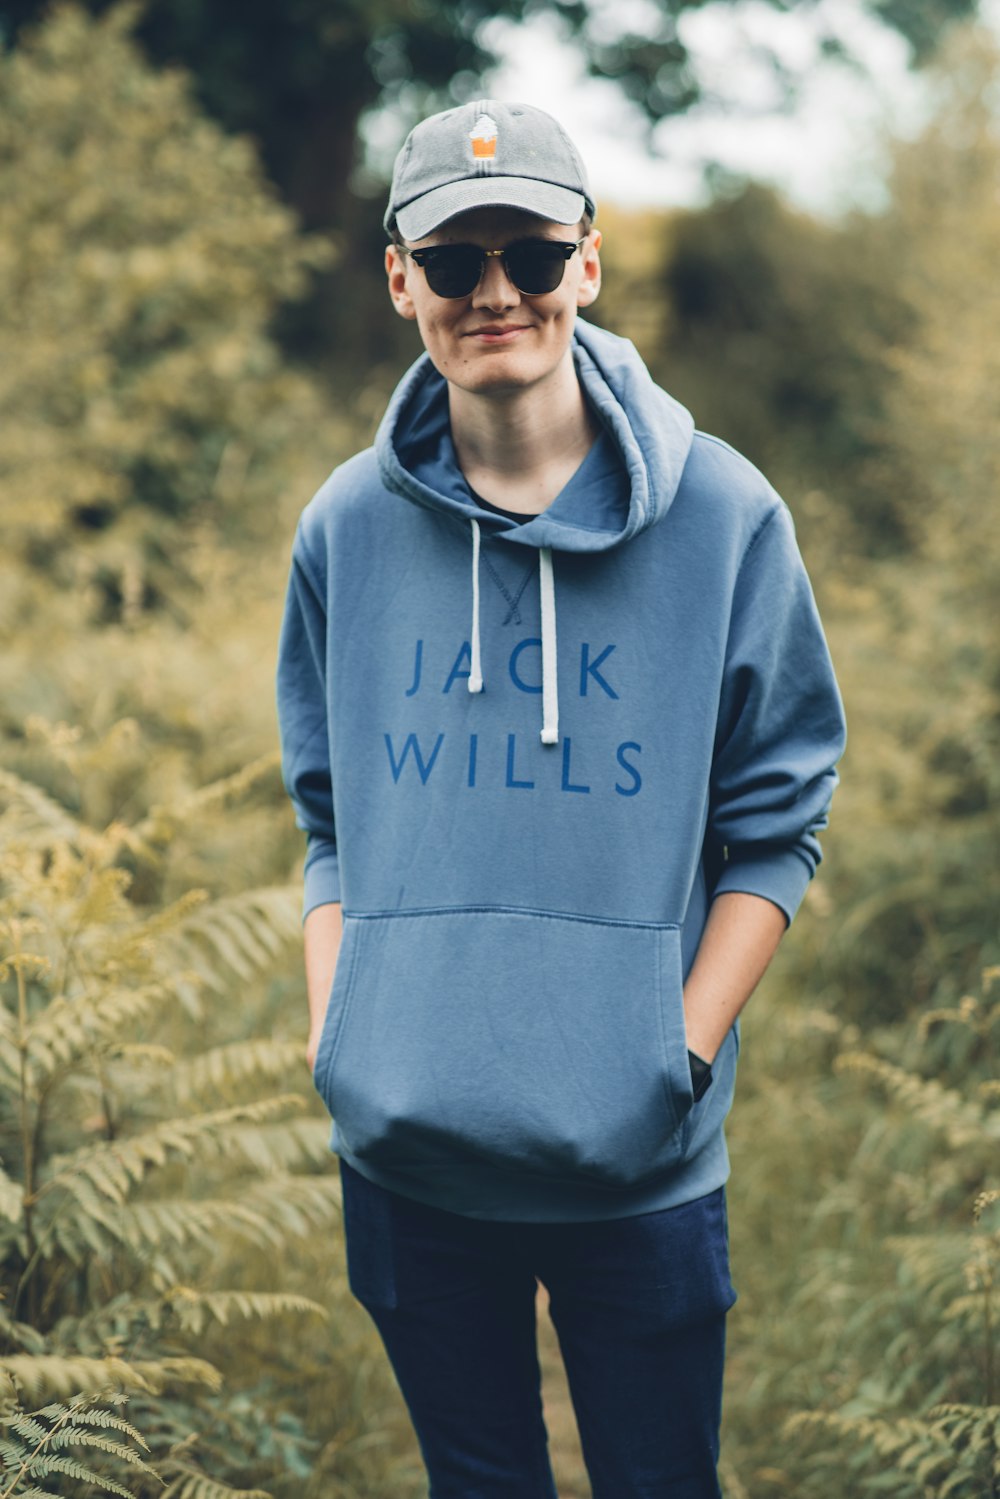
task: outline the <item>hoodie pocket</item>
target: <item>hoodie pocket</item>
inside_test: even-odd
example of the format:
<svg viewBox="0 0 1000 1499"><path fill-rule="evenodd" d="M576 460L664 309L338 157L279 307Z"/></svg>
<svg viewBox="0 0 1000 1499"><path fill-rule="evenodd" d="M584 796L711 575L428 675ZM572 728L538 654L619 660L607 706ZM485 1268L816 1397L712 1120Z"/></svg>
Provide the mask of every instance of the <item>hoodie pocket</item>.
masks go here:
<svg viewBox="0 0 1000 1499"><path fill-rule="evenodd" d="M345 920L345 942L314 1075L346 1148L356 1159L385 1166L436 1169L478 1160L499 1169L628 1185L667 1169L682 1156L692 1096L684 1029L679 932L674 926L630 925L538 913L453 910Z"/></svg>
<svg viewBox="0 0 1000 1499"><path fill-rule="evenodd" d="M323 1080L330 1067L352 996L358 949L358 922L344 916L332 985L313 1068L313 1083L324 1097Z"/></svg>

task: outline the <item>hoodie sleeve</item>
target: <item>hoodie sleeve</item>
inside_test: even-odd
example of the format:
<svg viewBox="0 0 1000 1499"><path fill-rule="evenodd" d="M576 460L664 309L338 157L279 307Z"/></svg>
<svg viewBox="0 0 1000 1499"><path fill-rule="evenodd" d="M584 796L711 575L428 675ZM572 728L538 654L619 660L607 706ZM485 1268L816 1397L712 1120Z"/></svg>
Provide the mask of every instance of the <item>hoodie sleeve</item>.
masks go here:
<svg viewBox="0 0 1000 1499"><path fill-rule="evenodd" d="M761 524L744 554L735 589L713 765L710 810L710 839L726 852L714 893L745 892L767 897L792 920L822 855L817 834L827 825L828 809L838 779L835 767L846 741L843 709L824 636L788 509L780 502Z"/></svg>
<svg viewBox="0 0 1000 1499"><path fill-rule="evenodd" d="M277 700L284 783L295 809L297 825L308 833L304 875L304 918L316 906L341 900L327 726L326 678L326 616L322 594L307 560L301 527L296 537L278 651Z"/></svg>

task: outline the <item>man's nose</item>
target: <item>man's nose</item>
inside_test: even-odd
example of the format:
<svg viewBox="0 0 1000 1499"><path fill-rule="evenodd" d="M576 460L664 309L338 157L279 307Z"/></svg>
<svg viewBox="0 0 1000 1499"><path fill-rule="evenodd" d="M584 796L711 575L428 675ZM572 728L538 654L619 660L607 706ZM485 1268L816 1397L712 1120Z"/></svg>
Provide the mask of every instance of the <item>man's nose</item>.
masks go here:
<svg viewBox="0 0 1000 1499"><path fill-rule="evenodd" d="M500 311L519 304L520 294L507 273L503 257L499 255L486 255L484 262L484 270L479 282L473 293L473 305L486 307L493 311Z"/></svg>

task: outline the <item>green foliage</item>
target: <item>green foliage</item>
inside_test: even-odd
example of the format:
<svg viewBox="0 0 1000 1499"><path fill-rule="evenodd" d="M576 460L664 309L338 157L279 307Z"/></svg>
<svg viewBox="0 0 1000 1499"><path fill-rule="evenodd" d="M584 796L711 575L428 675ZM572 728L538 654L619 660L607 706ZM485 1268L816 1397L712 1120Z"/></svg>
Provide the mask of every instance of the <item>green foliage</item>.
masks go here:
<svg viewBox="0 0 1000 1499"><path fill-rule="evenodd" d="M322 1315L316 1299L289 1289L218 1284L218 1275L248 1247L268 1257L285 1256L293 1242L328 1232L339 1207L334 1181L328 1173L327 1129L319 1119L300 1118L305 1101L296 1092L260 1093L261 1083L285 1082L291 1071L292 1047L231 1038L209 1007L236 984L250 993L299 929L299 897L292 890L252 891L213 902L197 892L150 912L130 900L130 875L115 861L123 850L142 855L144 827L88 829L38 790L8 772L0 783L0 988L0 1153L3 1163L0 1242L5 1308L0 1318L0 1369L25 1401L56 1397L69 1403L36 1431L21 1412L11 1416L13 1436L38 1448L8 1447L9 1462L40 1481L55 1472L89 1482L87 1465L61 1448L85 1445L106 1492L146 1494L141 1475L122 1480L116 1464L126 1459L115 1443L81 1429L104 1421L76 1398L103 1405L109 1388L130 1392L156 1467L176 1495L239 1493L240 1457L215 1474L205 1473L192 1443L204 1426L203 1391L222 1391L222 1370L208 1351L211 1331L239 1321ZM249 1411L238 1426L250 1452L259 1438ZM213 798L208 792L194 803L200 812Z"/></svg>
<svg viewBox="0 0 1000 1499"><path fill-rule="evenodd" d="M200 99L230 131L249 132L262 142L266 162L287 197L312 223L343 221L359 118L371 107L387 103L412 115L487 92L484 74L495 58L481 25L498 17L515 21L547 11L578 44L592 74L614 80L652 121L683 111L699 98L699 81L676 22L693 0L663 0L656 23L609 26L605 8L579 0L462 0L425 0L419 7L406 0L382 0L376 7L345 3L280 7L259 3L232 10L200 0L180 6L170 0L144 0L136 31L149 55L161 65L182 63L197 76ZM918 59L927 60L948 25L971 14L970 0L872 0L871 9L910 42ZM11 36L43 10L40 0L2 0L0 24ZM776 54L772 59L776 84L792 85ZM829 32L823 39L828 52L843 51L845 45ZM104 13L108 0L87 0L91 11Z"/></svg>
<svg viewBox="0 0 1000 1499"><path fill-rule="evenodd" d="M1000 1118L994 1060L1000 1033L1000 1011L987 974L982 993L909 1024L869 1028L861 1050L858 1029L823 1011L804 1011L794 994L776 1002L765 995L741 1081L745 1092L731 1131L734 1165L731 1206L741 1300L733 1314L727 1454L755 1499L891 1492L912 1499L944 1495L983 1499L1000 1476L995 1433L998 1411L997 1287L1000 1282L1000 1195L994 1186Z"/></svg>
<svg viewBox="0 0 1000 1499"><path fill-rule="evenodd" d="M0 187L8 226L0 261L0 335L5 349L0 400L5 436L0 458L0 500L7 524L3 587L9 609L24 610L24 564L43 573L50 587L75 592L97 618L136 621L146 609L181 604L198 575L198 547L209 536L262 538L273 510L276 464L286 460L298 428L316 419L315 398L304 381L284 367L266 329L280 299L302 295L310 268L328 263L328 248L297 235L292 215L272 199L247 141L228 137L200 114L181 75L152 72L127 34L136 12L126 5L95 23L82 8L66 3L16 50L0 57Z"/></svg>
<svg viewBox="0 0 1000 1499"><path fill-rule="evenodd" d="M773 190L752 184L700 211L677 215L664 230L661 247L668 314L664 340L650 345L651 361L663 381L696 412L700 425L726 438L761 467L783 491L792 495L827 489L836 474L838 507L823 520L838 527L838 541L881 553L897 549L911 533L911 518L905 491L886 482L886 384L881 352L886 343L905 334L913 321L893 282L886 280L883 259L870 251L858 223L836 230L788 207Z"/></svg>
<svg viewBox="0 0 1000 1499"><path fill-rule="evenodd" d="M57 1477L68 1477L87 1484L98 1491L131 1499L132 1491L105 1474L98 1473L70 1453L68 1449L83 1448L156 1479L157 1475L134 1448L148 1449L139 1432L114 1409L123 1403L123 1395L105 1394L103 1405L97 1405L92 1397L78 1396L67 1406L57 1402L29 1414L12 1411L0 1417L0 1423L6 1434L0 1441L0 1454L5 1472L0 1478L0 1499L49 1499L58 1491L40 1486Z"/></svg>
<svg viewBox="0 0 1000 1499"><path fill-rule="evenodd" d="M997 43L982 31L954 38L937 78L940 110L918 141L898 147L893 208L870 232L906 306L909 333L886 344L880 355L886 383L887 454L899 493L911 508L910 550L873 569L860 566L838 586L836 626L854 730L846 778L848 811L870 834L834 848L850 903L833 958L854 991L878 994L883 1016L910 1003L952 1003L996 957L997 843L1000 832L1000 662L993 619L1000 547L996 507L988 502L1000 477L994 413L1000 323L991 281L1000 252L1000 219L994 187L1000 167L1000 138L986 102L1000 74Z"/></svg>
<svg viewBox="0 0 1000 1499"><path fill-rule="evenodd" d="M865 1302L862 1315L849 1318L841 1336L841 1348L850 1340L858 1384L842 1406L799 1413L787 1423L787 1433L810 1442L812 1452L806 1493L821 1493L833 1473L852 1475L858 1493L890 1491L914 1499L974 1499L997 1491L1000 1472L1000 1370L997 1363L997 1292L1000 1287L1000 1193L988 1186L996 1162L1000 1120L995 1093L979 1066L961 1068L961 1091L923 1074L932 1027L924 1025L911 1037L909 1066L872 1053L844 1051L837 1062L842 1071L867 1079L885 1094L889 1106L874 1113L857 1149L851 1176L831 1189L843 1209L852 1196L885 1203L880 1240L895 1271L895 1283ZM934 1018L934 1028L966 1056L968 1033L1000 1039L1000 1004L972 1001ZM800 1312L819 1320L832 1286L822 1271L804 1293ZM861 1265L861 1256L843 1251L830 1264L843 1284ZM884 1230L905 1205L905 1218L892 1233ZM846 1297L836 1296L842 1312Z"/></svg>

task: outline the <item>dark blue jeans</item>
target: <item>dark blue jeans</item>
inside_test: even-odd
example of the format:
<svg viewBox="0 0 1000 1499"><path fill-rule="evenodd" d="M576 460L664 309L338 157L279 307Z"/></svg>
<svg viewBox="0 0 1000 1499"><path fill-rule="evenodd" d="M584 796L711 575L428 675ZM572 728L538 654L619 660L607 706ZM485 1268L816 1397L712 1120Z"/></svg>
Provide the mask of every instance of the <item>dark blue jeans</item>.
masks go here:
<svg viewBox="0 0 1000 1499"><path fill-rule="evenodd" d="M594 1499L716 1499L726 1312L736 1298L730 1281L724 1188L680 1207L612 1221L550 1224L478 1220L439 1210L383 1190L340 1162L350 1287L377 1325L414 1424L430 1479L430 1499L556 1499L542 1414L535 1330L536 1280L547 1287Z"/></svg>

